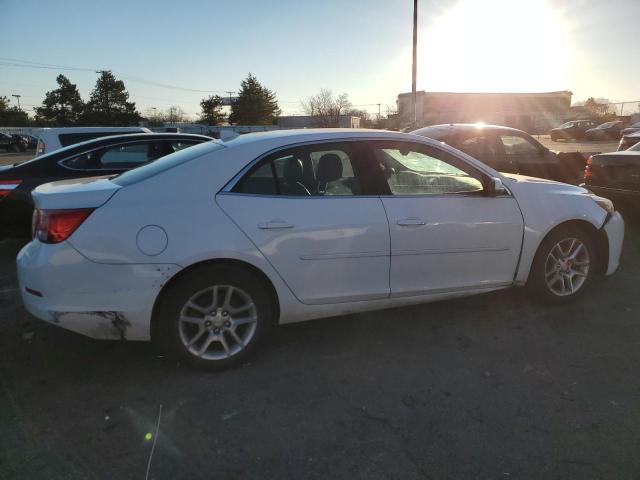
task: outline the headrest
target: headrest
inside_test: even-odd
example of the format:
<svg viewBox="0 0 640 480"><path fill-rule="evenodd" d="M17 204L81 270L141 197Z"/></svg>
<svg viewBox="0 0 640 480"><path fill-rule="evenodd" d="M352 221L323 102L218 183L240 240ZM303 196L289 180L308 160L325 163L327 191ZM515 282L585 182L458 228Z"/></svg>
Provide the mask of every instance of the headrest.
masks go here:
<svg viewBox="0 0 640 480"><path fill-rule="evenodd" d="M327 153L320 157L316 174L317 180L321 182L330 182L342 178L343 169L340 157L336 154L331 154Z"/></svg>

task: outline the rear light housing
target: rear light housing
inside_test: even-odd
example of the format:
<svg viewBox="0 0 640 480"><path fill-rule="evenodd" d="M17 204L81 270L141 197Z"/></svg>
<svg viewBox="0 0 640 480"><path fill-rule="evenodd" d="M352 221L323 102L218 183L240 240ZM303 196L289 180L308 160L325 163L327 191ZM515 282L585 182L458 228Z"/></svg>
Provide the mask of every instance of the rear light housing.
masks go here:
<svg viewBox="0 0 640 480"><path fill-rule="evenodd" d="M7 196L22 183L22 180L0 180L0 199L1 199Z"/></svg>
<svg viewBox="0 0 640 480"><path fill-rule="evenodd" d="M88 209L48 210L35 209L33 214L32 225L33 238L45 243L53 244L61 242L69 238L74 231L83 223L94 210L92 207Z"/></svg>
<svg viewBox="0 0 640 480"><path fill-rule="evenodd" d="M593 176L592 168L593 162L593 156L589 156L587 160L584 172L584 179L583 179L585 182Z"/></svg>
<svg viewBox="0 0 640 480"><path fill-rule="evenodd" d="M44 154L45 152L45 144L43 140L39 139L38 140L36 148L36 156L39 155Z"/></svg>

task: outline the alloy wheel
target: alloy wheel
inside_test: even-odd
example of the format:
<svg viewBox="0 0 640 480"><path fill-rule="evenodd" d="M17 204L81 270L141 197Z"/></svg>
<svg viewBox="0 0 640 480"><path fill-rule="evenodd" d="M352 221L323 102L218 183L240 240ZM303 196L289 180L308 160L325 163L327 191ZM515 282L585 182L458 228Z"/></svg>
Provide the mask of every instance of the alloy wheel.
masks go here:
<svg viewBox="0 0 640 480"><path fill-rule="evenodd" d="M585 283L589 272L590 262L589 253L585 245L578 238L567 238L560 241L553 246L549 252L545 264L545 278L546 284L550 291L559 296L566 296L571 295L579 291Z"/></svg>
<svg viewBox="0 0 640 480"><path fill-rule="evenodd" d="M237 287L229 285L214 285L196 293L186 302L180 312L178 328L181 341L188 351L195 356L207 360L222 360L230 357L242 351L249 343L254 336L257 325L257 310L254 302L247 292Z"/></svg>

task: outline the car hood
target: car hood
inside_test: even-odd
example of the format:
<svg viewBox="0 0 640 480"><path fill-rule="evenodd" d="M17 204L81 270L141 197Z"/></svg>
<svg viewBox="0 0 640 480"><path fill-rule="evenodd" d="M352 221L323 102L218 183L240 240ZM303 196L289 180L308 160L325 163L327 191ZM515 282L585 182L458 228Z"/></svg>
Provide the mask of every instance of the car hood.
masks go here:
<svg viewBox="0 0 640 480"><path fill-rule="evenodd" d="M46 209L97 208L107 202L114 194L118 190L122 187L110 181L108 176L102 176L100 177L94 177L75 179L70 179L48 183L39 186L32 191L32 197L37 208Z"/></svg>
<svg viewBox="0 0 640 480"><path fill-rule="evenodd" d="M507 173L503 173L504 183L507 187L512 188L520 189L524 188L529 189L553 190L554 192L570 194L578 194L582 195L589 192L585 189L577 186L551 180L541 178Z"/></svg>

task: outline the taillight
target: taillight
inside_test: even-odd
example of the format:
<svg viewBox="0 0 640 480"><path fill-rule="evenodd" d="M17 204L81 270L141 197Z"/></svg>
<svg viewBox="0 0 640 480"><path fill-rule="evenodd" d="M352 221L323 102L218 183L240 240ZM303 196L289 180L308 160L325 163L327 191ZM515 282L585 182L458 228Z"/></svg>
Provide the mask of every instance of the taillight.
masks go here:
<svg viewBox="0 0 640 480"><path fill-rule="evenodd" d="M39 139L38 140L36 150L36 155L40 155L45 153L45 144L43 140Z"/></svg>
<svg viewBox="0 0 640 480"><path fill-rule="evenodd" d="M591 170L592 170L593 160L593 156L589 156L588 160L587 161L584 172L584 180L585 182L594 175L593 174Z"/></svg>
<svg viewBox="0 0 640 480"><path fill-rule="evenodd" d="M70 237L73 233L95 209L88 209L58 210L42 210L38 209L34 210L32 225L33 237L44 243L58 243L63 241Z"/></svg>
<svg viewBox="0 0 640 480"><path fill-rule="evenodd" d="M19 186L23 182L20 180L0 180L0 199L5 197L10 194L13 190Z"/></svg>

